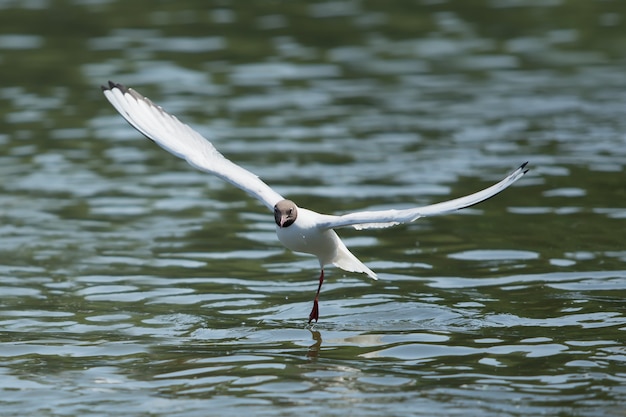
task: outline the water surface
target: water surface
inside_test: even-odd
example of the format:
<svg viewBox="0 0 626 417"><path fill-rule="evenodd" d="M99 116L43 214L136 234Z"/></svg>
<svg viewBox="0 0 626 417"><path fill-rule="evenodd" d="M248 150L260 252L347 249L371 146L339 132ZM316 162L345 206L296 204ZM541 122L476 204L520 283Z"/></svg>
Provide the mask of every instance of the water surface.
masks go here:
<svg viewBox="0 0 626 417"><path fill-rule="evenodd" d="M623 416L626 403L626 351L624 347L626 279L624 162L626 158L624 22L626 5L618 1L573 1L371 2L185 2L150 4L138 1L34 1L0 3L0 150L0 409L5 416L114 415L338 415ZM531 172L503 194L465 212L390 229L339 232L353 252L380 276L380 281L330 268L322 291L320 323L306 325L318 274L316 259L287 252L276 239L271 213L238 190L192 168L145 140L117 115L98 90L109 78L134 87L210 138L223 153L305 207L324 212L410 207L457 197L488 186L528 159Z"/></svg>

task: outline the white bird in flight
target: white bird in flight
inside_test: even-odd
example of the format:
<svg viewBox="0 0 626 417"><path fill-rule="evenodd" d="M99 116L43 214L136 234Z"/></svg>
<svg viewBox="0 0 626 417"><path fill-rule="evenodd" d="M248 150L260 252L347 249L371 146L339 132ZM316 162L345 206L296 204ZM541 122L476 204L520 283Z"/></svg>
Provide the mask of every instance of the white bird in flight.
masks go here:
<svg viewBox="0 0 626 417"><path fill-rule="evenodd" d="M354 256L346 247L333 229L351 226L358 230L370 228L383 228L415 221L419 218L445 214L475 205L501 192L523 176L527 171L527 161L498 183L470 195L427 206L397 210L362 211L341 215L326 215L299 207L292 201L284 198L255 175L227 159L203 136L131 88L109 81L108 86L101 86L105 97L130 125L169 152L185 160L195 168L216 175L260 200L267 208L273 211L278 239L290 250L315 255L318 259L321 270L318 286L308 323L319 318L318 299L324 279L324 266L332 264L346 271L364 273L376 280L378 276Z"/></svg>

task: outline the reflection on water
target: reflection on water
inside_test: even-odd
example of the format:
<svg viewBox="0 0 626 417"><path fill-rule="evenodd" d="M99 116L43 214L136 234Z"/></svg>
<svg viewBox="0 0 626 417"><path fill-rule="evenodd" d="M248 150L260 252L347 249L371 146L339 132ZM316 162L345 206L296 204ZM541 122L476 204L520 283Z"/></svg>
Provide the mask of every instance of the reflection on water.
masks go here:
<svg viewBox="0 0 626 417"><path fill-rule="evenodd" d="M626 5L616 1L560 2L509 1L365 3L351 0L331 2L178 2L145 8L145 2L52 2L38 1L0 3L0 61L3 81L0 91L0 385L2 415L110 415L118 410L137 415L205 415L209 408L221 415L327 414L446 416L459 413L484 416L555 415L621 415L626 402L623 333L625 328L626 252L623 248L626 81L623 74L623 27ZM212 139L221 151L303 205L322 212L408 207L456 197L485 187L527 159L532 171L509 191L461 214L419 221L406 227L363 232L340 230L347 246L382 278L378 281L332 269L321 295L322 321L311 328L305 324L317 283L316 260L286 252L277 241L270 213L239 191L184 164L143 139L114 113L97 88L109 78L135 87Z"/></svg>

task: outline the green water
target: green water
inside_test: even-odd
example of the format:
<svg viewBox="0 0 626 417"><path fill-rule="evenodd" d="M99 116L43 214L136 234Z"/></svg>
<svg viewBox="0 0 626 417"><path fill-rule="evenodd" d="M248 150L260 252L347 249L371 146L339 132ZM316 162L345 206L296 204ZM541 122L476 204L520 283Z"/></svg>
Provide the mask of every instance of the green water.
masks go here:
<svg viewBox="0 0 626 417"><path fill-rule="evenodd" d="M381 416L623 416L626 403L626 325L625 174L626 148L625 3L620 1L332 1L172 1L0 1L0 413L4 416L207 416L276 415ZM320 301L321 322L311 327L306 323L317 284L317 260L285 251L275 236L272 214L239 190L195 170L141 137L118 116L98 88L109 79L134 87L207 136L229 158L251 170L301 206L328 213L429 204L467 194L490 185L528 159L532 170L508 191L462 213L383 230L339 231L349 248L381 277L379 281L329 268Z"/></svg>

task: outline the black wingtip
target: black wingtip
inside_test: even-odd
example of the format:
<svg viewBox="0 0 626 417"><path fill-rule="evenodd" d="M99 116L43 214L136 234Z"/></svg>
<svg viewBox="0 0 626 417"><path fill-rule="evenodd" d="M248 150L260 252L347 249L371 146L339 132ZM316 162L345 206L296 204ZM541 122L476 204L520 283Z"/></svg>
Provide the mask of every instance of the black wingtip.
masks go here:
<svg viewBox="0 0 626 417"><path fill-rule="evenodd" d="M116 83L110 80L108 82L108 86L102 85L101 86L102 91L106 91L115 89L116 88L125 93L128 91L128 88L122 84Z"/></svg>
<svg viewBox="0 0 626 417"><path fill-rule="evenodd" d="M527 161L525 162L518 168L523 170L523 172L521 173L525 174L530 170L528 169L524 169L528 164L529 162Z"/></svg>

